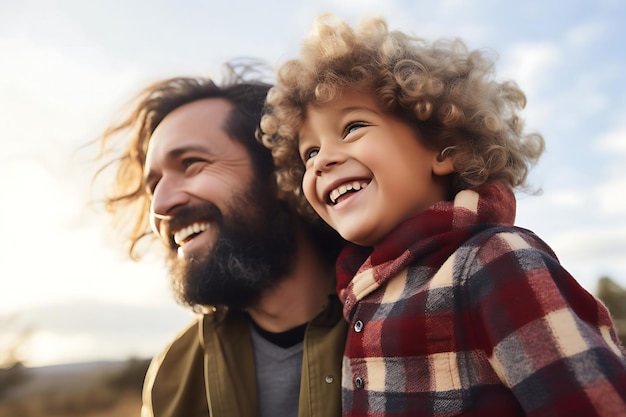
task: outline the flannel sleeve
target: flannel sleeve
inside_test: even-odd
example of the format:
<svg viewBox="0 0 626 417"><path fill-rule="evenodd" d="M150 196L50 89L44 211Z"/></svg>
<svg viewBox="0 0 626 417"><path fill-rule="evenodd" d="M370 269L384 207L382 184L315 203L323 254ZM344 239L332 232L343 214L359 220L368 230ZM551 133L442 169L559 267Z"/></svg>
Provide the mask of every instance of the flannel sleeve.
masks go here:
<svg viewBox="0 0 626 417"><path fill-rule="evenodd" d="M620 343L608 311L602 303L584 289L558 262L551 249L534 235L514 232L493 235L476 250L466 285L469 292L469 319L477 347L484 352L497 375L512 391L528 416L586 416L626 416L626 362L624 349Z"/></svg>

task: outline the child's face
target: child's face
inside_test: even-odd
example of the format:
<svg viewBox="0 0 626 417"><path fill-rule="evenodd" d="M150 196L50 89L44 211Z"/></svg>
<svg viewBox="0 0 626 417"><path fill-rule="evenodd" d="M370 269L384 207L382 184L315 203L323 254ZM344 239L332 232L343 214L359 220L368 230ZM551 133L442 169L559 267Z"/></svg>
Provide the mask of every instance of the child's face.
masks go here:
<svg viewBox="0 0 626 417"><path fill-rule="evenodd" d="M402 120L382 110L372 95L346 90L338 100L318 106L308 106L304 123L299 133L299 150L306 167L302 185L304 195L318 214L347 240L363 246L374 246L403 221L421 212L435 203L445 199L448 185L443 176L453 172L451 160L437 161L438 151L425 148L414 129Z"/></svg>

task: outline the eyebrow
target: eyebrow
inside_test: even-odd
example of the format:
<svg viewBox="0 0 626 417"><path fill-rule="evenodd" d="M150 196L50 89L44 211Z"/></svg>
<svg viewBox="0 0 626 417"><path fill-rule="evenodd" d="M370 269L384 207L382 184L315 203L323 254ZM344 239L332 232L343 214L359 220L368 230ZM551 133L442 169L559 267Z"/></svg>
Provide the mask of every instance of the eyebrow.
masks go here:
<svg viewBox="0 0 626 417"><path fill-rule="evenodd" d="M379 113L378 109L376 109L366 105L354 105L356 106L351 106L342 108L341 107L340 112L344 113L348 112L357 111L367 111L375 113Z"/></svg>
<svg viewBox="0 0 626 417"><path fill-rule="evenodd" d="M167 152L165 156L165 161L167 162L172 161L178 159L182 155L188 152L201 152L210 153L209 146L193 145L188 145L175 148ZM146 189L156 175L154 171L149 171L144 177L142 184Z"/></svg>
<svg viewBox="0 0 626 417"><path fill-rule="evenodd" d="M339 117L345 117L345 114L356 111L363 111L367 112L372 113L379 116L385 113L379 109L375 108L365 105L354 105L352 106L344 107L339 110ZM302 141L302 137L301 133L304 129L305 133L307 131L302 127L299 129L297 143L299 147Z"/></svg>

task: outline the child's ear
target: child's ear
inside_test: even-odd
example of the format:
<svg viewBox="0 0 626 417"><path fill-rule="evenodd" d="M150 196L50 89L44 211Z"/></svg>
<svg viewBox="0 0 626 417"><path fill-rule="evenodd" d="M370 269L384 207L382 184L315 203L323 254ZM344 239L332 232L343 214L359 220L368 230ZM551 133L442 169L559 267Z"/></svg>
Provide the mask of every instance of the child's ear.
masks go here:
<svg viewBox="0 0 626 417"><path fill-rule="evenodd" d="M445 176L451 174L455 172L454 167L454 161L451 155L442 158L442 155L439 153L433 157L433 167L432 169L434 174L438 176Z"/></svg>

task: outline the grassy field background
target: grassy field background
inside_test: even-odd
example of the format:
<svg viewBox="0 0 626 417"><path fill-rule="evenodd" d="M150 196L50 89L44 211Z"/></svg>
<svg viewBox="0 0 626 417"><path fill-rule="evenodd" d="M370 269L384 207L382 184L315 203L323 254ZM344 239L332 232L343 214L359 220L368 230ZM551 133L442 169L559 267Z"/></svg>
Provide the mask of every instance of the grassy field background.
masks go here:
<svg viewBox="0 0 626 417"><path fill-rule="evenodd" d="M25 368L18 364L0 372L0 398L0 417L132 417L139 417L141 405L141 388L146 369L149 363L149 359L132 359L122 362L99 362L64 365L36 368Z"/></svg>

